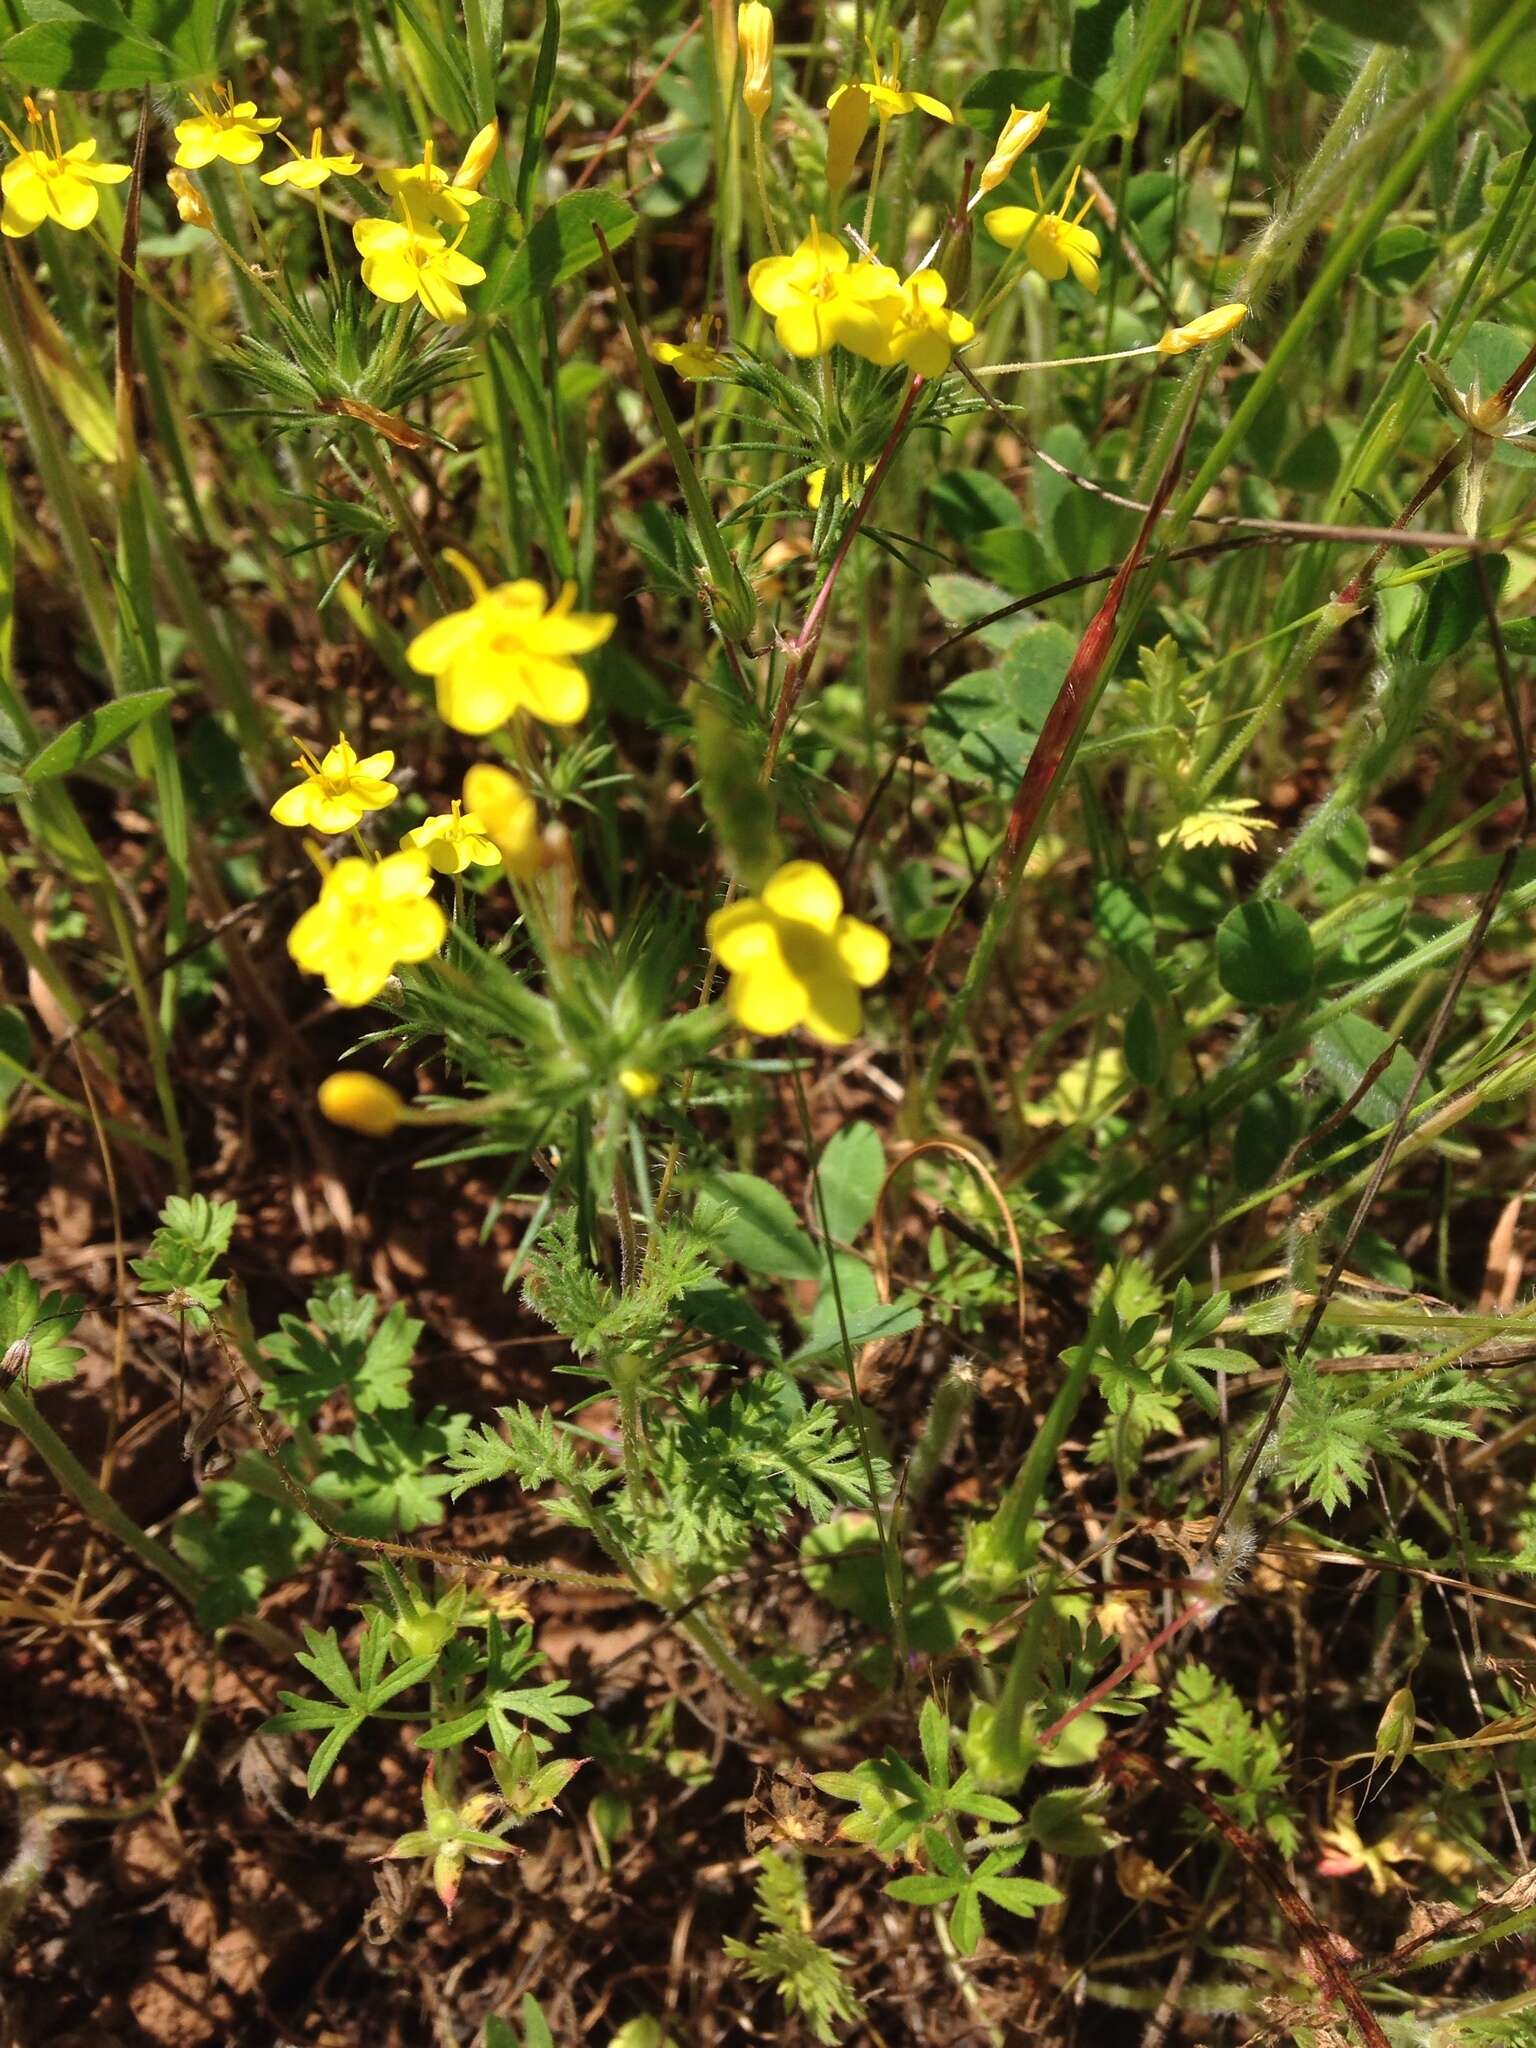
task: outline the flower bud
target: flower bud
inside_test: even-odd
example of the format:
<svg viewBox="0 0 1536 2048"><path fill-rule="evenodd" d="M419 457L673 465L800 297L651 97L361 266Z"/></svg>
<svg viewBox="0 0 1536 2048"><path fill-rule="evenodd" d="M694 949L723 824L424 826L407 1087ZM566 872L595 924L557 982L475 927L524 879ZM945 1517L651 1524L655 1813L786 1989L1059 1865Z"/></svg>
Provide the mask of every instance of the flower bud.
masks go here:
<svg viewBox="0 0 1536 2048"><path fill-rule="evenodd" d="M643 1068L627 1066L619 1071L618 1078L621 1088L632 1100L645 1101L654 1097L658 1092L659 1078L654 1072Z"/></svg>
<svg viewBox="0 0 1536 2048"><path fill-rule="evenodd" d="M464 808L477 816L487 837L496 845L508 873L518 880L529 880L541 866L541 845L537 807L519 778L494 763L476 763L466 773L463 792Z"/></svg>
<svg viewBox="0 0 1536 2048"><path fill-rule="evenodd" d="M405 1115L405 1104L399 1093L385 1082L361 1072L340 1072L330 1076L320 1085L317 1098L321 1113L334 1124L373 1137L385 1137L392 1133Z"/></svg>
<svg viewBox="0 0 1536 2048"><path fill-rule="evenodd" d="M867 88L854 83L837 94L829 107L827 126L827 149L826 172L829 192L835 203L850 180L871 118L871 102Z"/></svg>
<svg viewBox="0 0 1536 2048"><path fill-rule="evenodd" d="M742 99L754 121L760 122L769 110L773 98L772 68L774 45L774 19L770 8L760 0L742 0L737 17L738 38L744 65Z"/></svg>
<svg viewBox="0 0 1536 2048"><path fill-rule="evenodd" d="M478 131L467 147L453 183L456 188L474 190L478 189L497 158L502 143L498 123L493 119Z"/></svg>
<svg viewBox="0 0 1536 2048"><path fill-rule="evenodd" d="M211 212L200 191L184 171L174 168L167 173L167 183L176 200L179 217L183 222L208 230L212 230L213 222Z"/></svg>
<svg viewBox="0 0 1536 2048"><path fill-rule="evenodd" d="M1245 319L1248 311L1247 305L1239 302L1213 308L1186 324L1169 328L1156 344L1159 353L1170 356L1182 354L1201 347L1230 333Z"/></svg>
<svg viewBox="0 0 1536 2048"><path fill-rule="evenodd" d="M1008 117L994 150L981 172L976 197L990 192L1008 176L1016 161L1038 138L1045 127L1049 112L1048 102L1043 108L1022 110L1011 106Z"/></svg>

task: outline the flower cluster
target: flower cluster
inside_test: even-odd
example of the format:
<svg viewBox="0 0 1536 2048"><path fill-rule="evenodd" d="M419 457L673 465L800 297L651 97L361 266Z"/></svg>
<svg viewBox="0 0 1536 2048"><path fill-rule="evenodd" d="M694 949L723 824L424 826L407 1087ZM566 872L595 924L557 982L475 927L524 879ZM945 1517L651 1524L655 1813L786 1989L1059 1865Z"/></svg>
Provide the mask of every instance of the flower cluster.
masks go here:
<svg viewBox="0 0 1536 2048"><path fill-rule="evenodd" d="M468 311L461 287L484 282L485 268L463 253L461 245L473 208L481 198L479 187L500 150L499 128L492 121L474 137L459 168L452 178L436 160L429 140L419 163L382 172L379 183L392 199L392 216L356 222L352 237L362 259L362 283L376 296L395 305L417 301L430 317L443 320L462 320Z"/></svg>
<svg viewBox="0 0 1536 2048"><path fill-rule="evenodd" d="M418 163L381 170L378 181L392 202L389 216L357 220L352 231L366 289L390 305L418 304L433 320L462 320L468 312L462 289L483 282L487 272L460 245L481 185L500 148L500 128L492 121L474 137L452 177L436 160L429 140ZM169 179L181 219L212 230L213 216L188 174L218 162L248 167L259 160L268 137L276 131L289 153L288 160L260 174L262 183L315 195L333 177L357 177L365 166L352 152L328 150L323 129L315 127L306 153L281 134L278 117L258 115L254 101L237 100L227 83L205 98L193 97L194 113L175 125L176 151ZM126 169L104 166L70 177L128 176ZM94 145L79 145L87 155Z"/></svg>
<svg viewBox="0 0 1536 2048"><path fill-rule="evenodd" d="M946 281L937 270L922 268L903 282L896 271L872 259L854 263L844 245L822 232L813 219L809 232L792 253L760 259L749 271L748 285L757 304L774 318L776 338L789 354L802 358L818 357L838 345L882 367L904 364L926 379L942 375L948 368L954 351L974 338L974 324L948 306Z"/></svg>

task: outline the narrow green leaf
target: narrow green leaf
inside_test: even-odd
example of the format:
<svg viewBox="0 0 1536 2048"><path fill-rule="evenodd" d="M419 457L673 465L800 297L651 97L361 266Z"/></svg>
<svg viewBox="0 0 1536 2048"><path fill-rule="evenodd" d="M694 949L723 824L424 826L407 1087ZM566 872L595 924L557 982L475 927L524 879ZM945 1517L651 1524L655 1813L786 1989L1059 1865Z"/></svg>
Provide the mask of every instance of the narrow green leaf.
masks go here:
<svg viewBox="0 0 1536 2048"><path fill-rule="evenodd" d="M472 307L477 314L494 314L542 303L553 290L599 261L602 253L594 230L600 229L612 250L623 246L635 232L638 216L612 191L572 193L556 202L524 235L521 213L487 197L474 210L463 251L487 267L487 280L472 292Z"/></svg>
<svg viewBox="0 0 1536 2048"><path fill-rule="evenodd" d="M65 728L32 758L23 771L29 786L67 775L132 734L136 729L170 703L176 692L168 687L131 693L101 705Z"/></svg>

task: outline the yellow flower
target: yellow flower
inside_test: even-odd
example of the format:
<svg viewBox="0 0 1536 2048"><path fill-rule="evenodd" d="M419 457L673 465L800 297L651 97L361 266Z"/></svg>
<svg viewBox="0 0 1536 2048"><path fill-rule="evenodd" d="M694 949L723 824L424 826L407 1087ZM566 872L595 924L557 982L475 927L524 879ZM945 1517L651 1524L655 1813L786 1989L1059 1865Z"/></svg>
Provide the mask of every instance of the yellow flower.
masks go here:
<svg viewBox="0 0 1536 2048"><path fill-rule="evenodd" d="M398 964L423 960L438 951L447 935L447 921L440 907L430 899L432 872L425 855L414 849L373 862L355 857L343 858L326 873L319 900L299 918L288 938L289 953L302 970L323 976L327 992L343 1007L361 1006L376 996Z"/></svg>
<svg viewBox="0 0 1536 2048"><path fill-rule="evenodd" d="M971 320L947 307L947 286L939 270L921 269L903 283L898 294L880 302L879 309L885 328L882 352L874 360L892 364L905 364L924 379L942 376L948 369L955 349L973 340L976 331Z"/></svg>
<svg viewBox="0 0 1536 2048"><path fill-rule="evenodd" d="M992 154L983 168L978 183L978 188L970 203L973 207L979 198L992 190L1008 176L1017 160L1038 138L1046 124L1051 105L1048 101L1042 108L1025 110L1010 106L1009 115Z"/></svg>
<svg viewBox="0 0 1536 2048"><path fill-rule="evenodd" d="M574 612L575 586L568 583L552 606L537 582L521 579L490 588L467 561L452 553L447 557L469 584L473 601L464 609L447 614L417 635L406 650L411 667L436 679L438 714L454 729L475 734L492 731L521 709L553 726L573 725L584 716L590 699L587 678L571 657L596 650L608 639L616 622L612 615Z"/></svg>
<svg viewBox="0 0 1536 2048"><path fill-rule="evenodd" d="M174 130L178 146L173 162L184 170L198 170L217 160L242 165L254 162L262 152L265 136L280 127L279 117L257 117L255 101L235 101L230 87L226 84L218 86L212 99L205 101L191 95L196 114L177 123Z"/></svg>
<svg viewBox="0 0 1536 2048"><path fill-rule="evenodd" d="M1219 846L1246 852L1257 850L1256 832L1277 829L1273 821L1243 815L1258 808L1258 799L1232 798L1220 800L1187 816L1168 831L1159 835L1158 845L1166 846L1176 839L1181 847L1190 850Z"/></svg>
<svg viewBox="0 0 1536 2048"><path fill-rule="evenodd" d="M8 127L2 130L16 153L0 174L3 207L0 211L0 233L13 240L27 237L47 219L71 231L83 230L95 219L99 208L98 184L122 182L132 174L128 166L95 162L96 140L90 137L64 150L54 114L49 114L43 147L26 147ZM28 119L40 129L44 126L42 117L28 98Z"/></svg>
<svg viewBox="0 0 1536 2048"><path fill-rule="evenodd" d="M621 1088L632 1099L638 1101L650 1100L657 1094L659 1087L659 1077L649 1070L635 1067L626 1067L619 1071L618 1078Z"/></svg>
<svg viewBox="0 0 1536 2048"><path fill-rule="evenodd" d="M900 36L892 35L892 70L882 73L874 44L868 45L873 77L866 88L873 111L882 123L907 115L919 109L946 123L953 123L955 116L945 104L928 95L904 89L900 77L901 49ZM849 87L838 87L828 100L828 108L833 109Z"/></svg>
<svg viewBox="0 0 1536 2048"><path fill-rule="evenodd" d="M870 94L864 86L855 84L834 95L827 124L826 176L830 195L835 203L850 179L871 119Z"/></svg>
<svg viewBox="0 0 1536 2048"><path fill-rule="evenodd" d="M271 808L271 817L285 826L310 829L329 835L353 830L365 814L385 807L395 799L399 790L387 780L396 759L392 751L378 752L360 759L343 733L318 763L306 747L292 765L305 771L304 780L282 793Z"/></svg>
<svg viewBox="0 0 1536 2048"><path fill-rule="evenodd" d="M328 1077L319 1087L317 1099L321 1113L334 1124L376 1138L389 1136L405 1116L405 1105L399 1093L385 1082L361 1072L338 1072Z"/></svg>
<svg viewBox="0 0 1536 2048"><path fill-rule="evenodd" d="M422 229L394 219L369 218L354 223L353 238L362 260L362 277L365 287L387 303L403 304L417 298L430 317L446 321L464 319L468 312L460 287L484 282L486 270L431 228Z"/></svg>
<svg viewBox="0 0 1536 2048"><path fill-rule="evenodd" d="M406 832L399 841L402 849L416 848L424 853L435 873L457 875L471 865L495 865L499 859L498 851L478 814L473 811L464 812L459 800L452 800L450 812L431 816L421 825Z"/></svg>
<svg viewBox="0 0 1536 2048"><path fill-rule="evenodd" d="M1062 280L1069 272L1090 292L1098 291L1100 242L1094 233L1080 224L1093 205L1092 195L1071 221L1064 216L1075 192L1079 171L1075 169L1060 213L1046 213L1037 172L1033 174L1038 210L1011 205L996 209L983 216L989 233L1005 248L1014 249L1024 245L1030 265L1051 283Z"/></svg>
<svg viewBox="0 0 1536 2048"><path fill-rule="evenodd" d="M776 337L787 352L802 359L821 355L838 343L878 361L886 330L875 303L900 290L896 272L875 262L851 265L848 252L839 241L821 233L813 218L808 234L791 254L760 259L749 269L748 286L759 307L774 317Z"/></svg>
<svg viewBox="0 0 1536 2048"><path fill-rule="evenodd" d="M833 495L850 501L863 489L873 468L873 463L837 465L838 482ZM806 477L806 497L808 508L814 511L819 509L824 497L829 468L825 466L812 469Z"/></svg>
<svg viewBox="0 0 1536 2048"><path fill-rule="evenodd" d="M680 344L661 342L652 343L649 351L653 359L690 381L704 381L732 375L734 367L732 358L714 345L720 324L716 317L709 320L689 321L686 340Z"/></svg>
<svg viewBox="0 0 1536 2048"><path fill-rule="evenodd" d="M860 1031L862 1018L861 990L875 986L889 966L889 941L882 932L844 913L841 893L832 875L816 861L795 861L781 867L765 886L760 899L746 898L713 914L707 928L708 943L730 975L726 1002L732 1016L749 1032L771 1037L802 1026L826 1044L845 1044Z"/></svg>
<svg viewBox="0 0 1536 2048"><path fill-rule="evenodd" d="M742 90L743 101L754 121L761 121L768 111L773 97L772 68L774 48L774 17L769 7L760 0L742 0L737 17L738 36L745 69Z"/></svg>
<svg viewBox="0 0 1536 2048"><path fill-rule="evenodd" d="M1236 302L1214 308L1185 324L1169 328L1156 344L1158 352L1167 355L1177 355L1196 349L1233 331L1247 317L1247 304Z"/></svg>
<svg viewBox="0 0 1536 2048"><path fill-rule="evenodd" d="M332 175L355 176L362 170L361 162L349 153L326 155L323 148L323 130L317 126L313 131L311 150L308 156L302 154L281 134L279 138L293 153L291 159L260 175L261 181L271 186L290 185L305 191L318 190Z"/></svg>
<svg viewBox="0 0 1536 2048"><path fill-rule="evenodd" d="M167 183L176 201L178 215L182 221L210 231L214 227L211 212L200 190L183 171L174 168L167 173Z"/></svg>
<svg viewBox="0 0 1536 2048"><path fill-rule="evenodd" d="M474 137L459 176L453 180L435 160L432 141L425 143L422 158L417 164L381 171L378 182L394 199L404 223L419 231L442 225L459 228L467 224L470 209L482 199L478 188L499 145L499 133L492 124ZM492 136L488 151L485 138Z"/></svg>
<svg viewBox="0 0 1536 2048"><path fill-rule="evenodd" d="M508 771L493 763L476 763L466 772L463 801L497 850L508 873L518 880L528 880L541 866L542 842L536 804L519 779Z"/></svg>

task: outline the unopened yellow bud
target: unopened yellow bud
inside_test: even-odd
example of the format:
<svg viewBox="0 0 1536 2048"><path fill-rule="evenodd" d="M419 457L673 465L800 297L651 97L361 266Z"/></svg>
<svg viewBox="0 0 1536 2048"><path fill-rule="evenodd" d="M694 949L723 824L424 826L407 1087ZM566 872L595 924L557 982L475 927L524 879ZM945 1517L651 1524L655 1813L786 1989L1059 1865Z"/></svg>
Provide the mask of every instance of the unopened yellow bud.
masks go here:
<svg viewBox="0 0 1536 2048"><path fill-rule="evenodd" d="M1243 303L1231 303L1210 310L1184 325L1169 328L1156 344L1158 352L1167 355L1178 355L1201 347L1230 333L1246 318L1248 307Z"/></svg>
<svg viewBox="0 0 1536 2048"><path fill-rule="evenodd" d="M774 19L770 8L760 0L742 0L737 17L738 38L744 66L743 101L754 121L761 121L768 111L773 98L772 67L774 48Z"/></svg>
<svg viewBox="0 0 1536 2048"><path fill-rule="evenodd" d="M405 1104L399 1093L385 1082L361 1072L339 1072L328 1077L319 1087L317 1100L322 1114L334 1124L372 1137L385 1138L394 1131L405 1115Z"/></svg>
<svg viewBox="0 0 1536 2048"><path fill-rule="evenodd" d="M469 144L453 182L455 188L477 190L497 158L500 148L501 140L498 122L493 119L478 131Z"/></svg>
<svg viewBox="0 0 1536 2048"><path fill-rule="evenodd" d="M851 178L871 117L870 93L862 85L854 84L837 94L829 109L827 127L827 157L826 170L829 192L834 201L839 197Z"/></svg>
<svg viewBox="0 0 1536 2048"><path fill-rule="evenodd" d="M541 842L537 807L519 778L494 763L476 763L466 773L463 796L464 808L478 817L482 830L496 847L509 874L520 881L530 879L541 866Z"/></svg>
<svg viewBox="0 0 1536 2048"><path fill-rule="evenodd" d="M201 193L184 171L172 168L167 175L167 183L176 200L178 214L182 221L210 231L213 225L211 212Z"/></svg>
<svg viewBox="0 0 1536 2048"><path fill-rule="evenodd" d="M621 1088L632 1100L645 1101L655 1097L659 1087L659 1077L649 1070L635 1067L627 1067L620 1070L618 1077Z"/></svg>
<svg viewBox="0 0 1536 2048"><path fill-rule="evenodd" d="M990 192L1008 176L1018 158L1036 141L1046 125L1049 109L1048 102L1043 108L1022 110L1012 107L993 153L982 170L977 195Z"/></svg>

